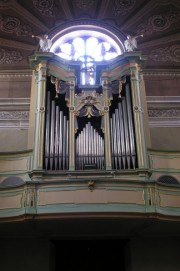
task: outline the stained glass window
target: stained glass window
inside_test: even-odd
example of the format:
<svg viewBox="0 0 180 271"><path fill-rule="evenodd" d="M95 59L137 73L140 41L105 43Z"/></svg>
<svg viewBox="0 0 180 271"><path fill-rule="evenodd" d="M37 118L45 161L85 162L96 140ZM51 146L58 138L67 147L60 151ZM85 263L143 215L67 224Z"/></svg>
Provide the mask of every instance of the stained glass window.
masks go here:
<svg viewBox="0 0 180 271"><path fill-rule="evenodd" d="M121 52L120 48L114 40L110 37L105 34L95 31L84 31L78 30L80 31L75 31L67 34L56 40L50 50L60 57L67 60L72 61L78 61L83 64L81 64L82 69L81 70L81 82L83 85L88 84L92 85L95 84L95 62L107 61L112 59L118 56Z"/></svg>

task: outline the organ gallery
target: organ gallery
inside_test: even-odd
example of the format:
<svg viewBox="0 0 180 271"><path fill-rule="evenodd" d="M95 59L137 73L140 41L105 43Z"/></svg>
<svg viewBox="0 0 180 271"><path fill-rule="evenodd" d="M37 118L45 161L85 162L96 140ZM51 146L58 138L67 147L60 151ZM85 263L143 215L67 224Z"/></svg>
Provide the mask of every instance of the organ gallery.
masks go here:
<svg viewBox="0 0 180 271"><path fill-rule="evenodd" d="M144 91L143 86L143 77L141 73L141 66L144 62L139 52L129 52L117 57L113 64L110 62L93 62L93 70L87 66L82 68L82 63L76 63L64 62L60 57L48 52L37 52L35 55L30 57L30 63L34 71L35 87L33 91L36 95L35 130L35 138L33 166L34 170L44 169L48 171L101 170L132 170L146 168L147 166L145 147L145 136L143 128L144 122L144 116L146 116L145 108L143 108L141 94Z"/></svg>

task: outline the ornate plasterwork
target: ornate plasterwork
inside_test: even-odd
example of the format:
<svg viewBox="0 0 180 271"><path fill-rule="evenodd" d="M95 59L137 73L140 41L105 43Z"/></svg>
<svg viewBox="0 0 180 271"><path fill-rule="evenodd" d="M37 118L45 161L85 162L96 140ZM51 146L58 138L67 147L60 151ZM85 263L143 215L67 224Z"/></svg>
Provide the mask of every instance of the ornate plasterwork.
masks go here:
<svg viewBox="0 0 180 271"><path fill-rule="evenodd" d="M95 0L76 0L76 2L75 2L77 7L85 11L86 11L93 6L94 6L95 2Z"/></svg>
<svg viewBox="0 0 180 271"><path fill-rule="evenodd" d="M180 108L179 110L177 109L149 109L148 111L148 115L149 117L158 118L156 117L160 118L158 117L164 118L179 117L180 117Z"/></svg>
<svg viewBox="0 0 180 271"><path fill-rule="evenodd" d="M115 0L113 7L112 6L112 11L115 16L124 15L125 15L130 12L130 11L134 6L136 2L136 0Z"/></svg>
<svg viewBox="0 0 180 271"><path fill-rule="evenodd" d="M107 111L102 104L102 95L93 90L92 92L86 91L87 92L82 91L82 92L76 95L76 103L75 110L74 112L76 116L81 116L79 117L88 116L89 118L92 116L98 116L105 115L103 114Z"/></svg>
<svg viewBox="0 0 180 271"><path fill-rule="evenodd" d="M23 57L19 51L15 50L7 50L0 48L0 64L15 64L20 62L23 58Z"/></svg>
<svg viewBox="0 0 180 271"><path fill-rule="evenodd" d="M149 56L153 61L166 62L180 62L180 45L173 45L169 47L159 48L152 51Z"/></svg>
<svg viewBox="0 0 180 271"><path fill-rule="evenodd" d="M149 126L152 127L180 127L180 110L179 101L180 101L179 97L160 97L156 96L158 97L147 97L148 107L148 112Z"/></svg>
<svg viewBox="0 0 180 271"><path fill-rule="evenodd" d="M173 23L177 22L180 18L180 11L178 11L178 10L174 8L165 13L154 15L152 16L142 24L139 25L137 31L138 34L144 34L149 35L153 33L154 32L163 31L169 28Z"/></svg>
<svg viewBox="0 0 180 271"><path fill-rule="evenodd" d="M11 110L7 111L0 111L0 129L5 128L6 130L6 128L27 129L29 126L29 109L28 111L24 111L20 110L21 111L14 111ZM21 109L21 107L19 104L19 108ZM23 108L23 105L22 106Z"/></svg>
<svg viewBox="0 0 180 271"><path fill-rule="evenodd" d="M57 9L54 3L54 0L33 0L33 4L36 9L43 15L47 17L54 17L56 15Z"/></svg>
<svg viewBox="0 0 180 271"><path fill-rule="evenodd" d="M0 30L4 32L12 34L16 34L18 36L27 36L31 34L32 30L30 26L25 24L22 22L16 17L4 16L1 13L0 16Z"/></svg>
<svg viewBox="0 0 180 271"><path fill-rule="evenodd" d="M0 111L0 120L18 120L16 119L20 120L18 119L24 120L28 120L29 118L29 111L8 111L10 112L6 111Z"/></svg>

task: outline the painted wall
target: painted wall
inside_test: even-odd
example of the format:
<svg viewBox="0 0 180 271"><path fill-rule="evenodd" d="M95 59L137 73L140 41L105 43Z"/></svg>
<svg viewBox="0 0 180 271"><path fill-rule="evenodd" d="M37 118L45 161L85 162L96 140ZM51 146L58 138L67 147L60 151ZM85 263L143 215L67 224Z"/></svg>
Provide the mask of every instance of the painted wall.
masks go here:
<svg viewBox="0 0 180 271"><path fill-rule="evenodd" d="M166 127L168 128L162 127L160 128L152 128L150 129L151 141L151 148L155 149L164 150L173 150L177 151L180 150L180 142L179 138L180 132L180 127L172 128Z"/></svg>
<svg viewBox="0 0 180 271"><path fill-rule="evenodd" d="M27 146L28 130L26 129L20 130L22 129L1 129L0 132L0 152L19 151L23 150L27 150Z"/></svg>

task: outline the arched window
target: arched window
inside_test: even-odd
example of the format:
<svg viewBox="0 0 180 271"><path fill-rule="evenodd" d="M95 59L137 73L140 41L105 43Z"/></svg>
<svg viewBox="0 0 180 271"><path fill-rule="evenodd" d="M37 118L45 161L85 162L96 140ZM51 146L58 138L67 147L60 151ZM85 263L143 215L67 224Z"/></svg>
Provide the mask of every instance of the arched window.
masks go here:
<svg viewBox="0 0 180 271"><path fill-rule="evenodd" d="M91 85L95 84L96 62L104 62L111 60L115 58L122 53L122 44L117 37L116 37L111 33L109 34L94 30L84 29L80 29L72 31L65 34L60 34L57 39L56 36L50 51L62 58L71 61L77 61L81 63L81 82L83 86L87 84Z"/></svg>

